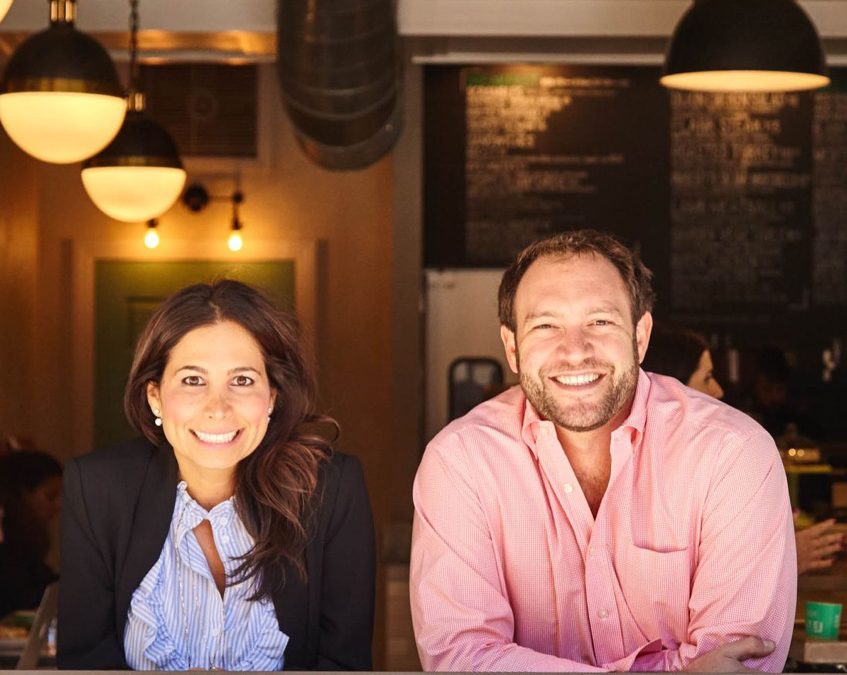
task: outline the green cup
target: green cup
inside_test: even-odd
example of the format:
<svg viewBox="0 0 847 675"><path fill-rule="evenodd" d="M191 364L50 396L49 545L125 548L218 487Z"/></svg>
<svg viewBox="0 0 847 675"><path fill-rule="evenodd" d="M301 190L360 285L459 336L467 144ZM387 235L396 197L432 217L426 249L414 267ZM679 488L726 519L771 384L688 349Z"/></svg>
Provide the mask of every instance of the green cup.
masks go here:
<svg viewBox="0 0 847 675"><path fill-rule="evenodd" d="M807 636L825 640L834 640L838 638L842 609L842 604L808 601L805 604L805 627Z"/></svg>

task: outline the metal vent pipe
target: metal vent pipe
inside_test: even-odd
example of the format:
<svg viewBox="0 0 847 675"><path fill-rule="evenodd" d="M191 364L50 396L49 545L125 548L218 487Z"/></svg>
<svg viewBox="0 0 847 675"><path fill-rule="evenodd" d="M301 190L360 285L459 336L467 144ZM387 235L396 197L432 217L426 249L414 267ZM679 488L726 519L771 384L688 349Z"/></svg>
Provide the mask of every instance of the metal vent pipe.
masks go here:
<svg viewBox="0 0 847 675"><path fill-rule="evenodd" d="M278 48L277 67L284 106L294 126L298 142L306 154L319 165L332 170L348 170L366 167L380 158L392 148L400 132L402 119L395 2L391 0L278 0Z"/></svg>

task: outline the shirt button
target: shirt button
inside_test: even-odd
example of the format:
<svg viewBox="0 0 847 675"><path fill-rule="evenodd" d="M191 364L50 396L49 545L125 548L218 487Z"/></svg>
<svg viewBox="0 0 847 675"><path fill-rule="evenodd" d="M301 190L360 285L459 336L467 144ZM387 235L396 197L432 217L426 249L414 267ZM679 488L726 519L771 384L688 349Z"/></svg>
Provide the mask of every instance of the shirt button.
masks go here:
<svg viewBox="0 0 847 675"><path fill-rule="evenodd" d="M569 494L573 492L573 487L570 483L566 483L564 486L564 493Z"/></svg>
<svg viewBox="0 0 847 675"><path fill-rule="evenodd" d="M602 619L608 618L609 614L608 610L604 609L602 609L598 611L598 617Z"/></svg>
<svg viewBox="0 0 847 675"><path fill-rule="evenodd" d="M220 538L221 543L226 544L228 544L230 540L230 538L229 536L224 534Z"/></svg>

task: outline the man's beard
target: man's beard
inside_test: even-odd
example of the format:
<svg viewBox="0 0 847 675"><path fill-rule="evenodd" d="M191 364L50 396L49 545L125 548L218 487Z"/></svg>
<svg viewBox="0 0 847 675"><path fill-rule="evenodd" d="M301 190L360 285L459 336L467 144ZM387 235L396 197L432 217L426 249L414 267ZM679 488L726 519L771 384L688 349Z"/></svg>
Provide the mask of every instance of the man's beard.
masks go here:
<svg viewBox="0 0 847 675"><path fill-rule="evenodd" d="M558 426L569 431L578 432L592 431L606 425L629 402L636 388L639 372L637 345L633 338L633 363L631 367L617 375L613 365L590 359L571 369L588 370L597 369L605 372L604 377L609 379L611 384L600 402L595 404L579 402L572 403L568 408L563 408L548 387L548 379L543 373L536 377L520 369L520 360L518 354L518 366L522 388L527 398L541 416L553 422Z"/></svg>

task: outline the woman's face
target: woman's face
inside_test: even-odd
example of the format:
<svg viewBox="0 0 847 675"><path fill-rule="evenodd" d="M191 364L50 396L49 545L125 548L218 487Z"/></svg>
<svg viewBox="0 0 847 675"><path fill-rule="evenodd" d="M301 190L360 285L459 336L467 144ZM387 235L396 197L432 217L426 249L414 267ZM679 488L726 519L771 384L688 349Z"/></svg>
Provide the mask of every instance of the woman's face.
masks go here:
<svg viewBox="0 0 847 675"><path fill-rule="evenodd" d="M252 453L264 437L275 396L269 382L263 356L258 344L249 332L237 323L224 321L191 330L172 348L160 383L147 385L148 402L154 413L158 410L165 436L174 449L182 477L190 483L190 476L214 472L231 475L239 461Z"/></svg>
<svg viewBox="0 0 847 675"><path fill-rule="evenodd" d="M724 394L723 389L713 376L713 363L709 350L704 350L700 357L697 369L690 375L687 385L692 388L718 399L722 398Z"/></svg>
<svg viewBox="0 0 847 675"><path fill-rule="evenodd" d="M62 487L62 476L49 476L31 491L24 491L22 498L26 511L32 519L43 527L47 527L50 523L59 513L61 507Z"/></svg>

